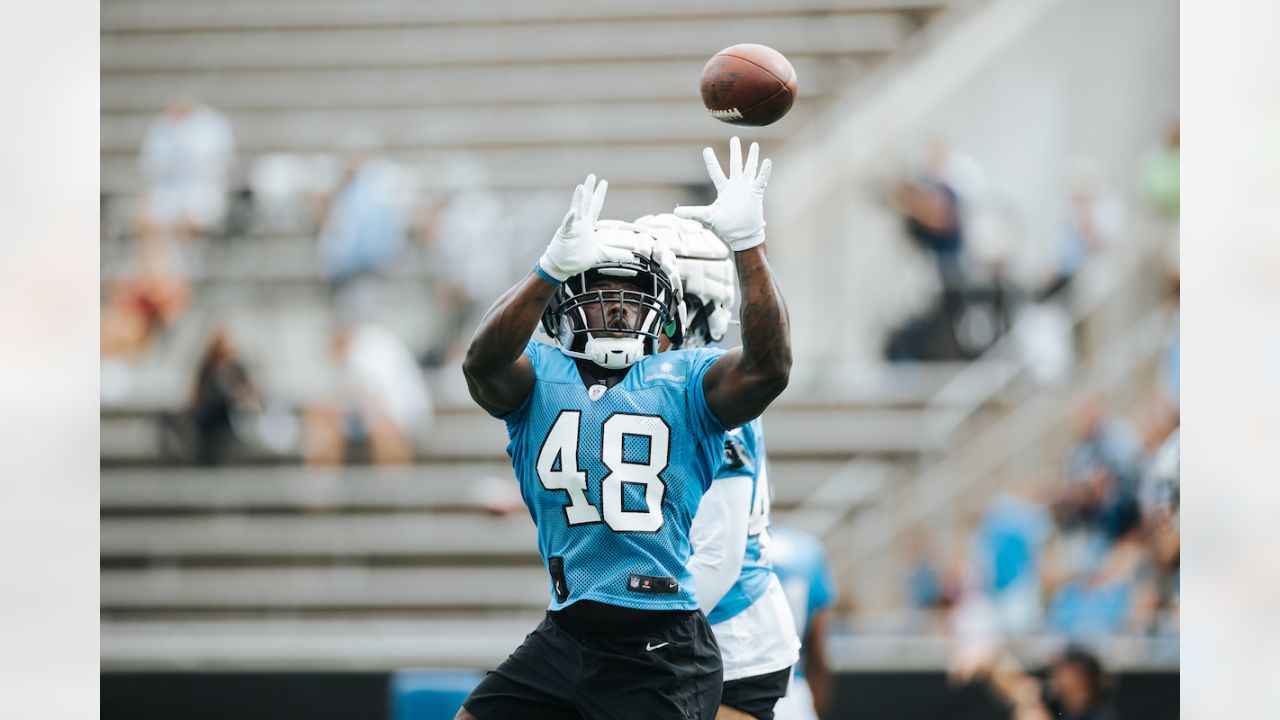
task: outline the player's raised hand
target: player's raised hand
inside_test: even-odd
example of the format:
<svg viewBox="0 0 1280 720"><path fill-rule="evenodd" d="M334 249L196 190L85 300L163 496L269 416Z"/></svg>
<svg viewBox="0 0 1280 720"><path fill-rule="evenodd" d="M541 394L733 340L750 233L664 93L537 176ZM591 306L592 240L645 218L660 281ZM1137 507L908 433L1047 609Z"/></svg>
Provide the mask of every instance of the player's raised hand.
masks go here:
<svg viewBox="0 0 1280 720"><path fill-rule="evenodd" d="M703 155L710 177L717 190L717 198L713 205L678 207L673 212L678 216L699 221L712 230L736 252L764 243L765 225L763 213L763 197L771 172L771 162L768 158L759 163L759 145L753 141L743 164L740 140L735 135L730 142L729 173L726 177L712 148L704 148Z"/></svg>
<svg viewBox="0 0 1280 720"><path fill-rule="evenodd" d="M539 261L540 268L548 275L561 282L570 277L586 271L599 262L628 260L631 256L626 251L601 245L595 238L595 227L603 206L608 183L602 180L598 183L593 173L587 177L584 183L576 187L569 209L556 233Z"/></svg>

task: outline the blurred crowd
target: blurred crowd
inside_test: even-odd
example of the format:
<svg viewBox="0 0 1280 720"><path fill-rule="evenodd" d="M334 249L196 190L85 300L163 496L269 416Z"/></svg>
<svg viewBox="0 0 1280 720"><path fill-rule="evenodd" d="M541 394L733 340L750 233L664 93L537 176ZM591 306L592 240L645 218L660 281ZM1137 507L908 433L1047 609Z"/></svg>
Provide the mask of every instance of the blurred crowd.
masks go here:
<svg viewBox="0 0 1280 720"><path fill-rule="evenodd" d="M1080 318L1078 279L1087 269L1100 270L1136 256L1155 256L1161 266L1153 276L1176 271L1178 252L1179 131L1175 120L1165 137L1154 141L1137 174L1123 189L1108 181L1095 160L1080 157L1070 162L1048 243L1037 244L1026 228L1037 225L986 181L984 169L975 159L941 139L930 140L907 164L900 178L890 183L886 200L900 218L904 237L931 262L936 274L936 296L922 311L902 321L888 336L884 353L890 361L972 360L991 348L1002 336L1011 333L1041 379L1054 379L1066 371L1077 351L1073 328Z"/></svg>
<svg viewBox="0 0 1280 720"><path fill-rule="evenodd" d="M1176 408L1164 407L1153 414L1140 434L1126 417L1109 412L1095 397L1078 403L1072 441L1053 484L1027 483L992 497L974 524L968 547L944 560L923 537L915 543L913 564L903 590L919 628L951 632L968 639L1017 638L1037 634L1054 634L1080 640L1107 635L1176 633L1178 612L1179 502L1178 430Z"/></svg>
<svg viewBox="0 0 1280 720"><path fill-rule="evenodd" d="M976 648L998 647L999 640L1047 633L1079 641L1114 634L1177 634L1179 545L1178 508L1180 367L1178 238L1178 130L1175 122L1166 138L1147 155L1137 182L1147 217L1154 219L1151 242L1159 262L1143 271L1161 299L1165 333L1151 386L1138 389L1139 398L1125 407L1110 406L1096 395L1079 394L1071 404L1071 443L1047 483L1035 477L994 496L972 524L972 537L966 550L943 560L923 537L917 541L904 593L920 622L951 633ZM1089 263L1109 262L1108 249L1124 239L1121 203L1090 168L1082 167L1072 180L1050 264L1035 292L1025 297L1023 313L1056 306L1055 312L1064 313L1080 274ZM902 191L902 207L912 237L937 256L944 314L948 303L970 304L969 291L952 292L956 282L965 287L973 278L952 255L965 252L962 201L980 183L952 178L978 177L974 165L940 144L931 150L926 180L911 180ZM1033 376L1045 381L1060 372L1047 369L1063 359L1030 355L1026 359ZM1057 325L1071 343L1072 322Z"/></svg>
<svg viewBox="0 0 1280 720"><path fill-rule="evenodd" d="M325 296L330 351L314 361L329 368L327 387L317 389L297 413L301 429L295 445L308 463L348 462L409 463L432 415L431 375L457 359L467 332L505 277L507 252L477 253L474 248L506 243L506 208L487 187L484 173L463 161L447 170L408 167L391 159L377 134L356 129L337 138L331 152L311 154L267 153L239 159L231 123L219 110L189 97L176 97L148 126L138 160L139 192L129 201L128 230L120 232L129 250L122 266L103 276L101 322L104 398L124 396L130 366L192 319L190 310L199 299L201 262L210 249L234 249L261 236L314 237L315 268L289 268L289 272L313 273ZM219 318L199 320L206 338L182 411L166 419L169 453L200 463L214 464L265 440L250 419L268 411L274 388L263 386L248 358L266 358L282 349L261 343L241 349L234 324ZM384 322L390 301L384 288L411 256L428 295L420 313L430 338L413 345ZM127 199L104 197L104 227L112 226L105 214Z"/></svg>

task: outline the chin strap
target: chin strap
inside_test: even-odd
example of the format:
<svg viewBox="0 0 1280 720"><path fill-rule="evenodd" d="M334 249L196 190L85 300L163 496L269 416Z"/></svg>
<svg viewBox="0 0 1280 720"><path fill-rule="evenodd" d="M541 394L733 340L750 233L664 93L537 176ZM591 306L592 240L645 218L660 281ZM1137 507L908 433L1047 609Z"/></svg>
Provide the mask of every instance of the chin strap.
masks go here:
<svg viewBox="0 0 1280 720"><path fill-rule="evenodd" d="M576 352L561 346L562 353L571 357L589 360L606 369L624 369L645 357L644 340L640 338L596 338L588 336L583 352Z"/></svg>

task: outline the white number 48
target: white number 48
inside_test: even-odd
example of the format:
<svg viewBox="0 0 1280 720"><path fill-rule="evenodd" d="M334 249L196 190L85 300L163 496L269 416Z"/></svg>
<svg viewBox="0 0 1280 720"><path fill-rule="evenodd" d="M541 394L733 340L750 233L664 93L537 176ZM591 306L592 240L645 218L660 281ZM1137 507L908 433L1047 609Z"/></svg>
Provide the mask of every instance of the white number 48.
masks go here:
<svg viewBox="0 0 1280 720"><path fill-rule="evenodd" d="M602 509L604 522L615 531L654 532L663 526L662 502L667 488L659 475L667 466L671 430L659 416L616 414L607 419L602 426L602 460L609 472L601 481L601 511L586 499L587 473L578 469L577 461L581 411L561 411L549 432L538 455L537 472L545 489L566 491L571 502L564 507L569 526L600 522ZM636 462L623 460L623 448L626 436L649 439L648 461ZM645 510L629 511L623 509L623 488L626 483L644 486Z"/></svg>

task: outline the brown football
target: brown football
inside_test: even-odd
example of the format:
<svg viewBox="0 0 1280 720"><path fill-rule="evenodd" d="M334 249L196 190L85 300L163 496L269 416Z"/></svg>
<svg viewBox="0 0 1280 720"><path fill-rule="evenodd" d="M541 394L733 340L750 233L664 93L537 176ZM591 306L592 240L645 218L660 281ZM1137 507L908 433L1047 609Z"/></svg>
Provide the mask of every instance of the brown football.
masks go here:
<svg viewBox="0 0 1280 720"><path fill-rule="evenodd" d="M749 126L763 126L777 121L789 111L797 95L797 79L794 69L786 57L774 49L758 44L739 44L727 48L714 55L703 69L701 80L701 93L704 104L712 117L730 124Z"/></svg>

